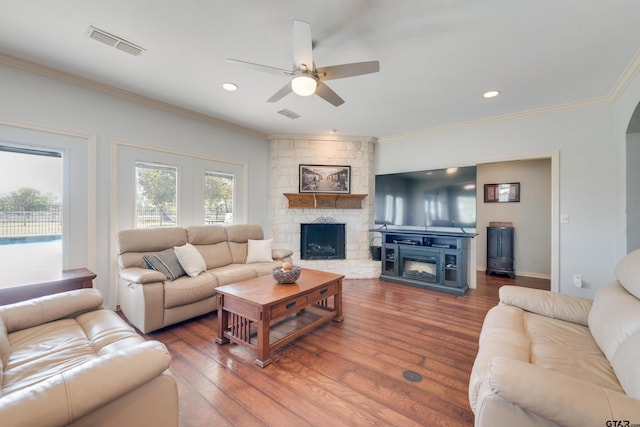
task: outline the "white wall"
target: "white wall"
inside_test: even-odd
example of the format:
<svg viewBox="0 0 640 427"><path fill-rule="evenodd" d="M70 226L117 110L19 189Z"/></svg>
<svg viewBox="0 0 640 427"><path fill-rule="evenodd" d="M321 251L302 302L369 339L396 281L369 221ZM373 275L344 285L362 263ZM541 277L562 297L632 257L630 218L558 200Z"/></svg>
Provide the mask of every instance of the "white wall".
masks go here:
<svg viewBox="0 0 640 427"><path fill-rule="evenodd" d="M110 260L115 250L112 246L112 238L118 230L114 221L115 215L110 204L112 172L111 146L114 141L121 141L229 160L247 164L248 176L246 180L247 222L261 224L268 235L270 222L269 217L269 144L266 139L226 127L220 126L104 93L0 64L0 91L2 98L0 105L0 122L15 122L38 128L50 128L91 136L97 142L97 163L89 166L96 169L95 212L96 279L94 284L107 297L107 304L113 306L113 275L114 266Z"/></svg>
<svg viewBox="0 0 640 427"><path fill-rule="evenodd" d="M626 253L624 215L625 177L624 151L626 126L620 125L626 115L626 124L640 96L640 83L635 78L615 103L604 102L532 114L516 116L436 130L428 133L410 135L380 142L376 150L376 173L442 168L525 158L548 157L559 153L559 213L569 215L569 223L561 224L559 236L559 290L564 293L591 297L599 286L613 279L613 271L618 260ZM580 290L572 285L572 273L583 274L584 287Z"/></svg>

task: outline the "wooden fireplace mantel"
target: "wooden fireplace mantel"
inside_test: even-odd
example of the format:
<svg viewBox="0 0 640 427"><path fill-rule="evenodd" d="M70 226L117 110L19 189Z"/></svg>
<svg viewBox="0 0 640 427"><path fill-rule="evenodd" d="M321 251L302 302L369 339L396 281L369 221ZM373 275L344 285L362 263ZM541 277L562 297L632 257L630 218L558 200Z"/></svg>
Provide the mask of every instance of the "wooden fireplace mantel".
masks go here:
<svg viewBox="0 0 640 427"><path fill-rule="evenodd" d="M365 198L368 194L314 193L283 193L288 200L288 208L292 209L297 208L326 209L361 209L361 200Z"/></svg>

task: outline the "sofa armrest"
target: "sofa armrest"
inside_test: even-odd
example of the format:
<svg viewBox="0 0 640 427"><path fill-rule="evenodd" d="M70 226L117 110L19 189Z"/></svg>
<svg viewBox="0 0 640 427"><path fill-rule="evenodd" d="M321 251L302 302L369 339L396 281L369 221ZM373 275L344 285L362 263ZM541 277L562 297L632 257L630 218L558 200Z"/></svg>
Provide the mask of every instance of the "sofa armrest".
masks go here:
<svg viewBox="0 0 640 427"><path fill-rule="evenodd" d="M67 425L149 382L164 373L170 367L170 356L165 346L157 341L146 341L132 348L110 353L50 378L45 381L0 397L0 417L6 425L17 426L54 426Z"/></svg>
<svg viewBox="0 0 640 427"><path fill-rule="evenodd" d="M74 290L40 297L0 307L0 315L2 317L8 333L64 318L68 317L72 317L80 313L101 308L103 303L103 297L97 289L89 288Z"/></svg>
<svg viewBox="0 0 640 427"><path fill-rule="evenodd" d="M159 282L163 282L167 280L167 278L164 274L160 272L155 270L138 267L130 267L119 270L119 274L120 278L132 283L144 284L149 283Z"/></svg>
<svg viewBox="0 0 640 427"><path fill-rule="evenodd" d="M592 300L585 298L543 290L510 286L503 286L499 289L500 303L503 304L518 307L524 310L552 318L566 321L586 326L588 325L588 317L592 304Z"/></svg>
<svg viewBox="0 0 640 427"><path fill-rule="evenodd" d="M640 423L640 401L626 395L539 366L512 359L496 357L491 360L488 369L488 379L492 392L523 409L529 412L537 414L557 424L569 427L604 426L611 420L629 420L631 424Z"/></svg>
<svg viewBox="0 0 640 427"><path fill-rule="evenodd" d="M289 257L293 254L293 251L289 249L279 249L276 248L272 249L272 258L277 261L284 260Z"/></svg>

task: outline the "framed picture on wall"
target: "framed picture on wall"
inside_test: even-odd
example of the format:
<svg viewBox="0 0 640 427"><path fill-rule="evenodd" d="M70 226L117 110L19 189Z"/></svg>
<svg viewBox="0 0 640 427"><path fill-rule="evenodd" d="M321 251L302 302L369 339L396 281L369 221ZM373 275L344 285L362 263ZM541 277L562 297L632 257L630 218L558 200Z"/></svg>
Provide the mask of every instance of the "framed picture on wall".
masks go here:
<svg viewBox="0 0 640 427"><path fill-rule="evenodd" d="M499 184L484 184L484 203L505 202L520 202L520 183L503 183Z"/></svg>
<svg viewBox="0 0 640 427"><path fill-rule="evenodd" d="M337 193L350 194L351 166L316 165L299 164L299 193Z"/></svg>

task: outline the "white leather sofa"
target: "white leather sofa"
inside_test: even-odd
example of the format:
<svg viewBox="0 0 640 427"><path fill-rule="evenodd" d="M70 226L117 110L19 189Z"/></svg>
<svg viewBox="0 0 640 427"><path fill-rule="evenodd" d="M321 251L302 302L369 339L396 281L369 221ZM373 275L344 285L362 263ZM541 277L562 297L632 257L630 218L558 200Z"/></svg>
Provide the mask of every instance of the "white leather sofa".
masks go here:
<svg viewBox="0 0 640 427"><path fill-rule="evenodd" d="M509 286L500 287L500 303L486 314L479 341L479 349L471 374L469 389L470 404L475 416L475 425L480 427L513 426L546 426L595 427L640 425L640 250L629 254L618 263L615 272L616 280L599 288L593 300L545 291Z"/></svg>
<svg viewBox="0 0 640 427"><path fill-rule="evenodd" d="M125 230L118 232L117 247L119 274L118 297L121 310L132 324L142 332L147 333L218 309L216 287L272 273L272 269L291 259L292 251L288 249L272 249L270 240L264 240L263 230L259 225L245 224L230 225L201 225L197 226ZM188 243L194 247L206 264L192 275L184 275L172 280L171 272L156 271L147 265L144 257L178 247L183 249Z"/></svg>
<svg viewBox="0 0 640 427"><path fill-rule="evenodd" d="M175 380L170 372L170 356L165 346L157 341L146 341L113 311L102 309L103 298L96 289L83 289L38 298L0 307L0 425L9 427L86 426L155 426L170 427L178 425L178 394Z"/></svg>

